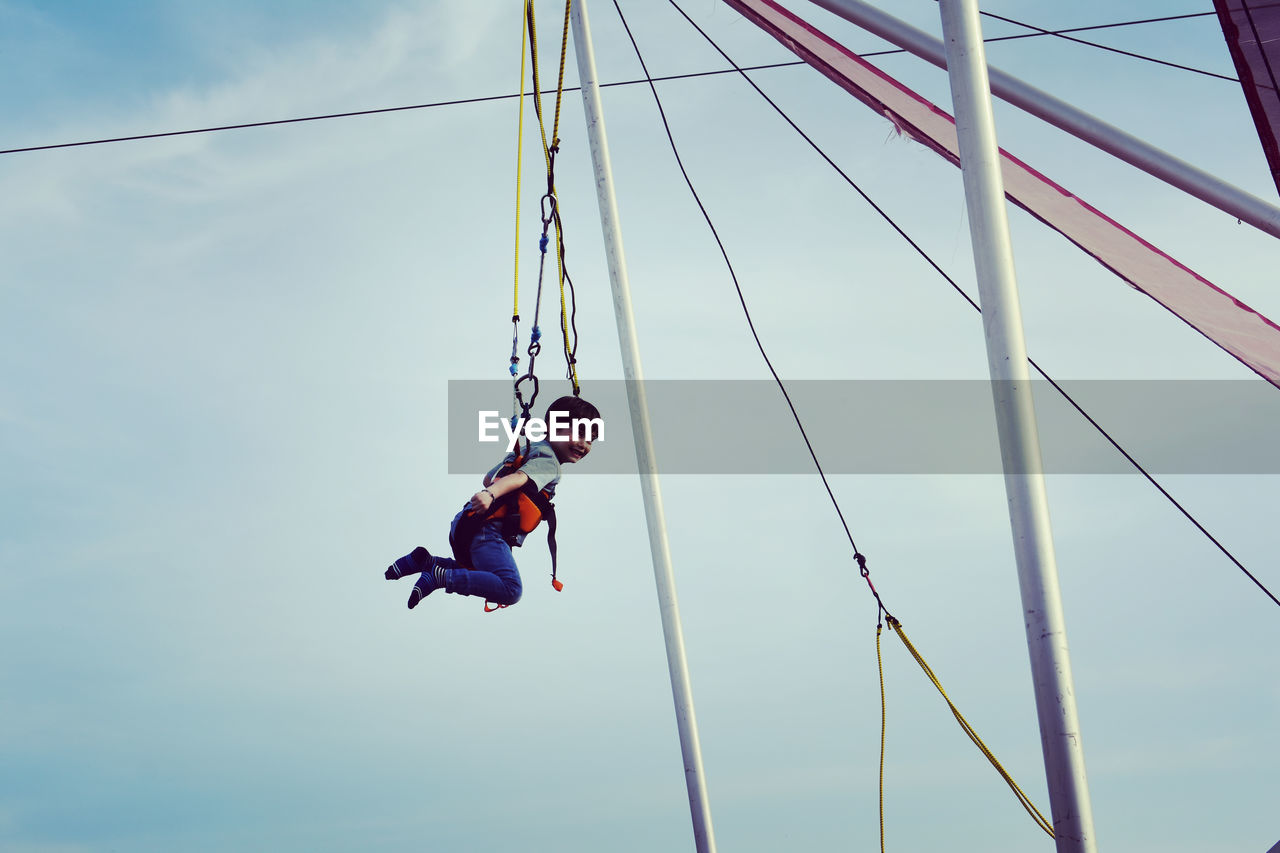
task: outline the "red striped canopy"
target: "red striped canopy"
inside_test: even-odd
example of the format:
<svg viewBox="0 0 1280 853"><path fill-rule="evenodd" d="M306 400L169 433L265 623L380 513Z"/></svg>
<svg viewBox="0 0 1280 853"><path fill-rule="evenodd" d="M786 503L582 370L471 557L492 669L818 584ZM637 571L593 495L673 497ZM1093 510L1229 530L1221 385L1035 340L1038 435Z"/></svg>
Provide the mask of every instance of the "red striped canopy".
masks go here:
<svg viewBox="0 0 1280 853"><path fill-rule="evenodd" d="M1024 162L1000 148L1003 184L1008 198L1084 250L1134 288L1150 297L1271 383L1280 388L1280 327ZM960 161L954 118L772 0L724 0L730 5L828 78L894 124L896 128L958 166Z"/></svg>
<svg viewBox="0 0 1280 853"><path fill-rule="evenodd" d="M1214 0L1214 5L1274 180L1280 191L1280 109L1280 87L1277 82L1280 71L1280 5L1274 0Z"/></svg>

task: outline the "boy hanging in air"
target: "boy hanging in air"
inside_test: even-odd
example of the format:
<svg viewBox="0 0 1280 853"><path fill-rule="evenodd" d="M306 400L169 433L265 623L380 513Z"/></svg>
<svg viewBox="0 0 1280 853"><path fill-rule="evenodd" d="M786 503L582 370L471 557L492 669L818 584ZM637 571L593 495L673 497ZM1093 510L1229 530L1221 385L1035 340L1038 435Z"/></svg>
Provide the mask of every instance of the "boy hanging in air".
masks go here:
<svg viewBox="0 0 1280 853"><path fill-rule="evenodd" d="M485 476L483 489L475 494L452 521L449 539L454 558L434 556L421 546L395 561L384 572L388 581L420 573L407 602L411 610L437 588L449 593L482 597L494 605L509 606L520 600L523 586L511 549L519 545L542 518L548 520L548 540L552 557L554 587L561 588L555 577L555 515L550 500L561 477L561 465L581 461L604 426L596 406L578 397L564 396L552 403L546 412L547 438L529 442L522 453L519 445Z"/></svg>

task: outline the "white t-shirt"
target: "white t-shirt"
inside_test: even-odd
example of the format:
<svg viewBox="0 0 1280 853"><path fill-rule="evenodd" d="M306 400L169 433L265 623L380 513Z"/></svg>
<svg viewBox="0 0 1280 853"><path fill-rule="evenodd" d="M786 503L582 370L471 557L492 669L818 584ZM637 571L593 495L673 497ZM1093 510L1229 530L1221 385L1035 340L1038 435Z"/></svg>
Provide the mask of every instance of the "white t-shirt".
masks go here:
<svg viewBox="0 0 1280 853"><path fill-rule="evenodd" d="M553 496L561 475L561 466L550 443L545 440L531 443L528 448L525 461L519 470L524 472L540 491L545 490L549 496ZM487 479L494 477L503 466L515 461L515 452L506 455L502 463L492 469L487 475Z"/></svg>

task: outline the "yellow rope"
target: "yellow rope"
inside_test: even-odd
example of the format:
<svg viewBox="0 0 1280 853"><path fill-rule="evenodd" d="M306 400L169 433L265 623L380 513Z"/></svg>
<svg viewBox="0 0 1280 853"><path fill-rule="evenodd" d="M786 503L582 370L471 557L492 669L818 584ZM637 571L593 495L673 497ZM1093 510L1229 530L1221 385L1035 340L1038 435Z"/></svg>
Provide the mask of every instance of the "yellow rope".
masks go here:
<svg viewBox="0 0 1280 853"><path fill-rule="evenodd" d="M550 180L552 173L552 166L550 148L547 140L541 105L541 90L537 51L536 25L533 0L526 0L525 7L530 42L533 82L533 95L535 103L535 108L539 121L539 125L548 177Z"/></svg>
<svg viewBox="0 0 1280 853"><path fill-rule="evenodd" d="M949 698L936 676L907 637L899 621L892 616L888 616L887 621L938 691L943 697L960 726L993 766L997 770L1028 813L1050 837L1055 837L1052 825L1034 805L978 736Z"/></svg>
<svg viewBox="0 0 1280 853"><path fill-rule="evenodd" d="M578 393L579 386L576 368L569 342L568 315L565 293L565 277L563 261L562 241L559 217L556 221L557 245L557 256L559 277L561 312L560 322L568 371L574 395ZM565 5L555 116L553 124L553 144L558 145L558 126L560 114L572 0L566 0Z"/></svg>
<svg viewBox="0 0 1280 853"><path fill-rule="evenodd" d="M562 36L562 44L560 56L559 75L555 115L553 123L553 132L552 136L553 142L558 142L558 127L560 116L563 87L564 73L566 62L568 32L570 24L570 17L572 0L566 0Z"/></svg>
<svg viewBox="0 0 1280 853"><path fill-rule="evenodd" d="M887 717L881 647L882 624L878 624L876 634L876 649L880 688L881 714L881 728L879 778L879 811L880 833L880 847L881 853L885 853L884 791L884 775L886 744L886 727Z"/></svg>
<svg viewBox="0 0 1280 853"><path fill-rule="evenodd" d="M523 120L525 88L525 64L527 41L527 31L523 17L521 23L522 41L521 48L520 95L518 116L516 200L513 301L513 319L519 315L518 289L519 269L520 216L521 199Z"/></svg>

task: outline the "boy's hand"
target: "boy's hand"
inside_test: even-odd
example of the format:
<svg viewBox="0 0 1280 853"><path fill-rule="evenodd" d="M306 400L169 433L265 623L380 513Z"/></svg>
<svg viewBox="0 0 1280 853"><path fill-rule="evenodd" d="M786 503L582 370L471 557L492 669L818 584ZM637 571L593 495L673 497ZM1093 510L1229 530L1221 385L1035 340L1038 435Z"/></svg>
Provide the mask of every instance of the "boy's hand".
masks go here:
<svg viewBox="0 0 1280 853"><path fill-rule="evenodd" d="M493 495L487 488L472 496L470 503L473 511L477 513L483 513L487 511L493 503L494 499Z"/></svg>

